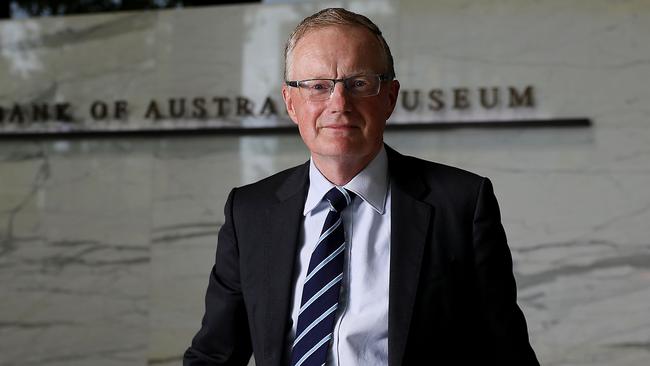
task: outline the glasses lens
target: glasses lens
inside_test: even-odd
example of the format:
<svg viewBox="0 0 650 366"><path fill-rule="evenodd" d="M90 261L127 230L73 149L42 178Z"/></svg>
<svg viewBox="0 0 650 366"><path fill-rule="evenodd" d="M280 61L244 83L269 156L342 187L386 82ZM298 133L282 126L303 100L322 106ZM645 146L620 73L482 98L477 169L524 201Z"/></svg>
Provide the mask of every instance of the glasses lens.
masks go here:
<svg viewBox="0 0 650 366"><path fill-rule="evenodd" d="M312 101L320 101L327 100L330 96L335 86L336 81L344 83L345 88L350 95L357 97L361 97L374 96L378 94L380 89L381 79L380 75L359 75L342 80L320 79L315 79L299 81L298 86L303 96Z"/></svg>
<svg viewBox="0 0 650 366"><path fill-rule="evenodd" d="M380 83L380 79L378 75L367 76L357 76L349 78L344 81L346 88L352 95L360 97L370 96L377 95L379 91Z"/></svg>
<svg viewBox="0 0 650 366"><path fill-rule="evenodd" d="M328 99L331 93L331 89L333 88L333 81L329 80L316 79L312 80L300 81L299 86L300 90L311 100L323 100Z"/></svg>

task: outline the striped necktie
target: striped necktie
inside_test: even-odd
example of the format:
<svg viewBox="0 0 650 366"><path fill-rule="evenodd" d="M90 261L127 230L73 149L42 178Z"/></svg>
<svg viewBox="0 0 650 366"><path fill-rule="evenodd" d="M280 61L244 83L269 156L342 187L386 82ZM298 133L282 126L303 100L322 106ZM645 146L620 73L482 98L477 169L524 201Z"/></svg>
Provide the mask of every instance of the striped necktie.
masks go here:
<svg viewBox="0 0 650 366"><path fill-rule="evenodd" d="M354 193L339 187L333 187L323 198L329 202L330 208L317 244L312 254L304 283L295 337L292 347L291 366L321 366L325 364L329 346L332 336L343 272L345 241L343 225L340 212L349 205L354 197Z"/></svg>

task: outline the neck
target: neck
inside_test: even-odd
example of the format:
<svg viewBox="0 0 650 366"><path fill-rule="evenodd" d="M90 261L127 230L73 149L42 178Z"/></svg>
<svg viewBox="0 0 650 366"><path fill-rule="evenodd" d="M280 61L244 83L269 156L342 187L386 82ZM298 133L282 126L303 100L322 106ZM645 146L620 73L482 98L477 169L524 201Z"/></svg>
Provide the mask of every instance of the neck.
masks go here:
<svg viewBox="0 0 650 366"><path fill-rule="evenodd" d="M324 177L332 183L338 186L342 186L346 184L350 181L373 160L380 150L380 148L367 156L353 157L346 156L344 157L334 157L312 154L312 159L315 165Z"/></svg>

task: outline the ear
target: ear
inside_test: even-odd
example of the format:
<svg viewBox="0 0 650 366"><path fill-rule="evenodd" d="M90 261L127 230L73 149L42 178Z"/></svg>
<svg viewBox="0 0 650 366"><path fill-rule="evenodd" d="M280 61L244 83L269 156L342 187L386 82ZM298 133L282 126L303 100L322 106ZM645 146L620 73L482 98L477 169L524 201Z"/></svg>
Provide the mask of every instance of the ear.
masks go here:
<svg viewBox="0 0 650 366"><path fill-rule="evenodd" d="M292 121L296 124L298 124L297 114L296 113L294 105L294 94L290 92L292 91L290 89L287 85L283 85L282 88L282 94L286 109L288 114Z"/></svg>
<svg viewBox="0 0 650 366"><path fill-rule="evenodd" d="M388 87L388 93L387 97L389 102L386 109L386 120L391 116L393 112L396 105L400 87L400 84L398 80L390 80Z"/></svg>

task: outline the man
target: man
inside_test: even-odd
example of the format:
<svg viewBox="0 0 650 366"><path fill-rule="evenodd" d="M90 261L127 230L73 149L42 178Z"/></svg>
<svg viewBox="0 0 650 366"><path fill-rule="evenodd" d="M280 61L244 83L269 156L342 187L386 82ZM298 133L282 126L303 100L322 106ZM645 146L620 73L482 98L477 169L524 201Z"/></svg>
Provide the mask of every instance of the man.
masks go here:
<svg viewBox="0 0 650 366"><path fill-rule="evenodd" d="M285 52L287 84L281 89L289 116L298 125L301 137L312 155L309 162L232 191L225 206L225 223L220 230L216 258L206 294L206 308L202 326L184 357L184 365L246 365L253 351L257 366L308 365L539 365L529 344L525 320L517 305L511 258L490 180L458 169L401 155L383 144L383 129L396 104L399 88L390 51L379 29L366 17L340 9L326 9L305 19L290 36Z"/></svg>

